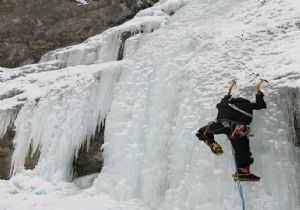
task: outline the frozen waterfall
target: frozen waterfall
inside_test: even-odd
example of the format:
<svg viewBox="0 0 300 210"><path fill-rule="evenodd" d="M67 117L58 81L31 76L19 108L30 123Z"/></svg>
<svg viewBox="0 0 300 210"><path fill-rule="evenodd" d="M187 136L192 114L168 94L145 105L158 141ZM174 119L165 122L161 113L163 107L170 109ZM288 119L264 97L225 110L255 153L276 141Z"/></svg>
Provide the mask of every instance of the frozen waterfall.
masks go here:
<svg viewBox="0 0 300 210"><path fill-rule="evenodd" d="M251 150L255 160L251 170L262 178L259 183L242 183L247 210L265 209L270 210L300 210L300 155L298 134L300 125L300 75L299 70L300 62L297 56L300 52L300 3L290 0L257 1L213 0L161 0L158 4L141 12L132 20L89 39L82 44L46 53L38 64L16 69L1 69L0 112L1 121L0 133L2 137L8 128L13 126L15 130L12 174L16 174L9 181L0 181L1 209L43 209L60 210L64 209L141 210L241 210L240 196L231 177L235 169L230 143L225 136L215 136L225 152L221 157L212 154L209 148L195 138L195 130L216 118L215 105L226 92L231 79L237 79L238 87L233 93L254 100L254 85L261 77L270 80L270 84L263 87L268 109L255 112L254 121L250 127L254 136L250 138ZM101 172L88 189L82 190L75 183L70 183L72 176L72 161L83 144L88 144L97 127L105 119L105 141L103 145L104 165ZM29 152L39 154L39 161L33 171L24 170L24 161ZM118 56L122 48L122 59Z"/></svg>

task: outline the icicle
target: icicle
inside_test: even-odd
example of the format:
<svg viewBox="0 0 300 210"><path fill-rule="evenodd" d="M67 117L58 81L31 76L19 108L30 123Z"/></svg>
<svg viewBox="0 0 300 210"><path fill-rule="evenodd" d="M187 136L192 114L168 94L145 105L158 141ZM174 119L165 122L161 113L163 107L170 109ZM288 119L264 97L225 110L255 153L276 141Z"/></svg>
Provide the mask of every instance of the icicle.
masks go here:
<svg viewBox="0 0 300 210"><path fill-rule="evenodd" d="M137 14L133 19L119 26L109 29L101 34L90 38L83 43L76 45L52 51L46 54L41 58L40 63L58 60L61 62L65 63L66 66L85 65L96 63L102 63L117 60L119 50L121 42L120 37L123 32L131 32L132 34L143 33L150 33L159 28L167 22L169 14L174 12L184 5L186 0L169 0L158 4L148 10L142 11Z"/></svg>
<svg viewBox="0 0 300 210"><path fill-rule="evenodd" d="M70 180L72 173L72 164L73 158L77 155L79 150L84 143L93 136L97 127L104 119L109 110L112 99L114 89L114 85L118 79L120 72L119 65L109 65L109 68L94 73L94 77L79 80L73 86L63 89L58 89L54 90L39 100L37 105L32 102L27 103L20 112L15 123L16 127L16 135L14 141L15 149L12 160L13 164L12 173L16 173L22 169L31 144L32 153L40 152L39 161L34 171L41 176L47 179L56 180Z"/></svg>
<svg viewBox="0 0 300 210"><path fill-rule="evenodd" d="M12 110L0 110L0 139L4 136L8 128L13 122L16 116L16 110L10 109Z"/></svg>
<svg viewBox="0 0 300 210"><path fill-rule="evenodd" d="M11 171L11 175L15 174L15 173L23 170L24 168L25 159L28 153L31 141L32 123L32 119L36 105L35 101L30 101L24 105L20 111L15 121L16 133L13 141L14 145L14 151L12 159Z"/></svg>

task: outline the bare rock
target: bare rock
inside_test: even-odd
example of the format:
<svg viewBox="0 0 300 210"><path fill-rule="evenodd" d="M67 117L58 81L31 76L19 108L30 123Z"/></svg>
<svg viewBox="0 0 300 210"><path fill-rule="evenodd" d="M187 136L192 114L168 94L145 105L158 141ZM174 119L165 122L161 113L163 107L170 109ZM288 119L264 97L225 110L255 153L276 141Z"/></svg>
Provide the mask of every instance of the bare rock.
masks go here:
<svg viewBox="0 0 300 210"><path fill-rule="evenodd" d="M74 159L73 165L73 169L74 173L73 178L80 177L100 172L102 168L103 163L101 146L104 142L104 126L99 129L97 129L95 137L91 140L89 146L85 145L82 147L79 153L77 158Z"/></svg>
<svg viewBox="0 0 300 210"><path fill-rule="evenodd" d="M12 140L14 136L14 132L10 127L2 139L0 139L0 179L8 179L10 174L11 158L12 158L13 150L13 145Z"/></svg>
<svg viewBox="0 0 300 210"><path fill-rule="evenodd" d="M38 62L43 54L51 50L82 42L89 37L96 35L111 27L118 25L134 16L140 9L150 6L159 0L87 0L89 4L81 5L74 0L0 0L0 66L5 67L16 67L26 64Z"/></svg>

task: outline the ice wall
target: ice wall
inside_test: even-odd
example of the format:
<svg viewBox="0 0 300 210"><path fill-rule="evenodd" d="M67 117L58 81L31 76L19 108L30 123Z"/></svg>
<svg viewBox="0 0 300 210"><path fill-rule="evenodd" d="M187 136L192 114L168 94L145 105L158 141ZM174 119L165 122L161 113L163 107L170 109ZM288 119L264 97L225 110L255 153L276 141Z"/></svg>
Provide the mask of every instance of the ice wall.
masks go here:
<svg viewBox="0 0 300 210"><path fill-rule="evenodd" d="M236 210L241 209L241 202L236 186L230 177L235 170L230 144L223 135L216 137L224 148L225 154L220 157L214 156L206 145L197 140L195 133L198 128L215 119L216 111L215 104L226 94L230 79L238 79L238 89L233 93L237 96L243 96L254 100L255 84L262 77L274 79L274 85L264 86L268 109L256 112L252 128L254 136L251 140L251 150L256 161L250 170L263 178L259 183L243 183L246 209L264 209L275 210L300 208L299 197L299 149L295 147L291 139L289 119L285 113L288 106L282 106L275 89L282 81L275 80L279 75L286 79L286 71L291 71L293 78L300 78L293 64L298 65L298 60L289 54L294 50L286 40L300 40L299 29L296 23L298 7L291 2L287 3L279 0L266 6L259 2L213 1L191 1L174 15L169 24L157 31L144 37L132 37L126 42L125 55L126 65L123 66L123 73L120 79L110 113L107 118L106 124L104 154L105 164L93 187L100 191L104 192L121 201L136 199L142 200L149 207L162 210L175 209L193 210L206 209L213 210L225 209ZM289 27L285 27L289 20L296 20ZM291 49L290 53L285 49Z"/></svg>
<svg viewBox="0 0 300 210"><path fill-rule="evenodd" d="M39 64L25 66L15 69L5 69L1 70L0 78L3 83L0 84L1 89L0 94L1 101L0 105L2 122L0 134L5 133L8 126L13 123L16 131L14 141L14 152L12 160L12 175L23 170L26 156L30 152L39 156L39 161L34 171L38 175L50 180L70 180L72 173L71 163L83 144L87 143L94 134L96 129L105 118L110 109L110 105L113 97L114 87L118 80L123 64L119 62L111 62L119 59L120 47L125 41L122 34L127 33L133 36L137 34L141 37L159 28L167 23L170 15L183 5L185 1L177 0L163 1L148 9L140 12L135 18L117 27L112 28L99 35L91 38L81 44L57 50L46 54L41 60ZM20 111L15 122L8 109L18 108Z"/></svg>
<svg viewBox="0 0 300 210"><path fill-rule="evenodd" d="M69 180L72 176L72 162L82 145L94 135L97 127L105 118L109 110L113 95L115 83L117 82L120 74L120 66L116 64L101 66L94 65L95 72L88 77L87 75L68 87L51 91L37 102L34 100L27 102L21 110L15 122L16 129L16 134L14 140L14 152L12 160L12 173L15 173L23 169L26 156L31 149L32 154L39 152L39 161L34 171L42 177L53 180Z"/></svg>
<svg viewBox="0 0 300 210"><path fill-rule="evenodd" d="M299 149L294 146L291 121L298 100L290 101L294 96L287 91L280 96L280 88L290 85L286 81L293 81L293 85L299 86L298 59L295 53L300 42L299 25L299 3L291 0L275 0L271 3L263 1L199 0L180 1L176 0L162 1L152 9L144 10L137 15L151 22L145 26L137 19L124 25L125 30L117 28L111 37L98 36L80 45L52 52L45 56L45 61L63 63L63 66L98 63L93 65L82 65L60 69L49 78L43 80L48 74L20 77L18 81L24 86L20 95L35 96L26 102L15 122L17 133L14 141L16 148L13 159L14 163L13 172L22 171L25 154L32 146L32 151L40 151L40 161L33 172L42 177L54 180L69 180L71 173L70 160L85 141L86 137L92 136L97 124L103 120L103 116L107 114L104 150L104 167L91 188L74 197L63 197L62 202L57 204L51 204L48 209L60 209L62 203L69 207L85 201L97 203L93 209L98 209L103 199L115 201L107 209L144 209L167 210L236 210L241 209L240 197L231 176L235 169L230 144L223 135L217 136L216 140L221 144L225 152L223 156L214 156L206 145L197 140L195 133L198 128L215 119L216 111L215 105L226 92L230 81L236 78L238 82L238 89L234 91L234 96L243 96L253 100L255 91L254 86L260 77L271 79L272 83L263 87L269 109L255 113L252 129L254 136L250 142L255 163L250 169L263 179L258 183L244 183L243 187L246 204L246 209L258 209L277 210L288 209L295 210L300 209L299 198ZM120 62L106 63L116 58L121 36L127 29L134 34L145 30L150 32L159 24L160 28L148 34L139 33L127 39L124 48L124 59ZM37 209L45 203L35 203L30 205ZM172 17L166 16L183 5ZM109 49L106 55L99 53L104 49ZM31 92L38 86L40 93ZM156 25L158 19L164 22Z"/></svg>
<svg viewBox="0 0 300 210"><path fill-rule="evenodd" d="M129 32L132 34L145 33L149 33L159 28L167 23L170 14L174 14L175 11L182 7L185 1L183 0L164 0L155 5L151 8L140 11L133 19L119 26L109 29L98 35L88 39L84 43L77 45L60 49L50 52L46 54L41 58L40 63L49 61L58 60L62 62L67 66L84 65L95 63L102 63L117 60L120 47L122 43L121 35L125 32Z"/></svg>
<svg viewBox="0 0 300 210"><path fill-rule="evenodd" d="M288 129L289 136L290 140L294 143L295 146L299 146L300 141L299 137L298 130L300 127L300 93L299 88L286 87L280 89L279 92L280 97L277 99L279 104L281 105L283 111L285 116L288 120L288 125L286 129Z"/></svg>

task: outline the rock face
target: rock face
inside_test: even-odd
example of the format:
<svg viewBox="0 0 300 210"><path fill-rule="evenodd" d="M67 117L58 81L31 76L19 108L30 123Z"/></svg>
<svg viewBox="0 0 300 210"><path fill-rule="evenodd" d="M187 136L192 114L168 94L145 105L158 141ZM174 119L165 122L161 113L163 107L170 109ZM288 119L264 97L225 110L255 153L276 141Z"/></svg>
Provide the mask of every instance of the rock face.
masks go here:
<svg viewBox="0 0 300 210"><path fill-rule="evenodd" d="M86 146L88 145L84 145L79 152L78 157L74 159L73 166L73 172L74 170L73 178L79 177L92 174L97 173L101 171L103 162L102 155L101 147L104 142L104 126L99 129L97 129L95 137L92 139L90 141L89 147Z"/></svg>
<svg viewBox="0 0 300 210"><path fill-rule="evenodd" d="M15 132L13 126L10 126L7 131L5 135L0 140L0 179L9 179L10 175L11 161L13 153L13 139L15 135ZM27 169L33 169L37 163L38 161L39 155L37 154L32 155L34 156L28 155L27 157L24 166Z"/></svg>
<svg viewBox="0 0 300 210"><path fill-rule="evenodd" d="M73 0L0 0L0 67L16 67L26 64L38 62L43 54L51 50L81 42L89 37L99 33L113 26L118 25L130 18L140 9L150 6L159 0L88 0L88 4L82 5Z"/></svg>
<svg viewBox="0 0 300 210"><path fill-rule="evenodd" d="M11 162L11 159L13 151L13 145L12 140L14 136L15 133L14 132L11 128L9 128L6 133L4 137L1 139L0 140L0 179L7 179L9 178Z"/></svg>
<svg viewBox="0 0 300 210"><path fill-rule="evenodd" d="M85 144L81 149L77 157L74 157L73 168L74 174L74 178L92 174L97 173L101 171L103 162L102 158L102 154L101 147L104 142L104 131L105 127L103 126L97 130L94 138L90 140L89 148ZM11 160L13 152L13 140L15 133L12 127L10 127L3 138L0 141L0 179L9 179L10 175ZM39 159L39 154L30 155L30 151L26 158L24 166L27 169L34 169Z"/></svg>

